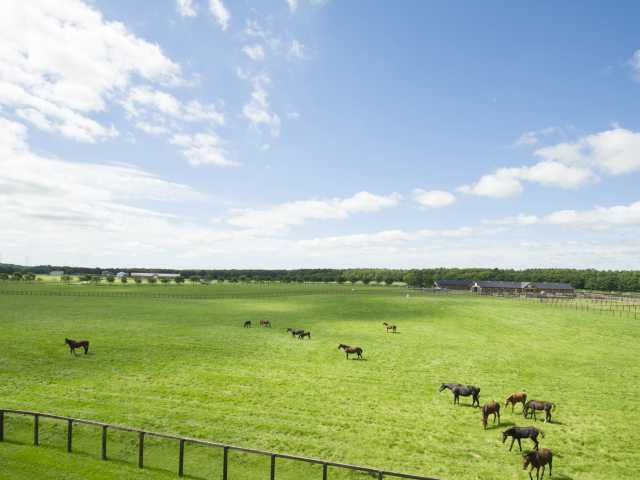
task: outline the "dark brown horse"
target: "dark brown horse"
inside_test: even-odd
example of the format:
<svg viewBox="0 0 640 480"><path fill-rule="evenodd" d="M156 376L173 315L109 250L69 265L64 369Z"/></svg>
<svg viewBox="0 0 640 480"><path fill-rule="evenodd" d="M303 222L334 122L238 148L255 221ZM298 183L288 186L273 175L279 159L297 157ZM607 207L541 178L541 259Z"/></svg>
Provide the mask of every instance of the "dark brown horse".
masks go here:
<svg viewBox="0 0 640 480"><path fill-rule="evenodd" d="M524 410L525 405L527 397L527 393L524 391L518 391L513 393L506 398L505 405L505 409L510 403L512 407L512 413L514 410L514 406L518 403L522 403L523 409Z"/></svg>
<svg viewBox="0 0 640 480"><path fill-rule="evenodd" d="M543 439L545 436L544 432L537 428L532 426L526 427L520 427L514 426L509 428L502 432L503 438L503 443L505 443L507 437L512 437L512 440L509 451L511 451L514 443L517 439L520 451L522 451L521 444L521 439L525 438L529 438L533 441L535 445L535 449L538 450L539 443L537 439L538 435L541 435Z"/></svg>
<svg viewBox="0 0 640 480"><path fill-rule="evenodd" d="M263 327L271 327L271 324L269 320L260 320L260 326Z"/></svg>
<svg viewBox="0 0 640 480"><path fill-rule="evenodd" d="M250 328L252 326L252 322L249 320L248 320L244 322L243 327L246 328Z"/></svg>
<svg viewBox="0 0 640 480"><path fill-rule="evenodd" d="M454 405L459 403L459 397L461 396L465 397L472 396L472 406L476 406L479 407L479 398L480 388L473 385L458 385L453 388L452 392L454 396Z"/></svg>
<svg viewBox="0 0 640 480"><path fill-rule="evenodd" d="M551 402L545 401L534 400L530 400L525 403L524 407L523 412L524 417L527 418L530 410L531 412L531 417L535 420L537 420L536 415L536 410L541 410L545 411L545 418L544 422L551 422L551 411L555 409L555 404Z"/></svg>
<svg viewBox="0 0 640 480"><path fill-rule="evenodd" d="M303 331L297 335L299 339L302 339L306 337L310 339L311 339L311 332L309 331Z"/></svg>
<svg viewBox="0 0 640 480"><path fill-rule="evenodd" d="M497 418L498 426L500 423L500 403L493 401L486 404L481 408L482 414L482 421L485 431L487 427L487 422L489 415L493 415L493 423L495 423Z"/></svg>
<svg viewBox="0 0 640 480"><path fill-rule="evenodd" d="M462 384L456 383L442 383L438 390L438 392L441 392L445 390L446 389L453 391L454 388L458 386L463 386Z"/></svg>
<svg viewBox="0 0 640 480"><path fill-rule="evenodd" d="M385 326L387 334L390 330L391 331L396 334L397 326L393 324L388 324L387 322L383 322L384 327Z"/></svg>
<svg viewBox="0 0 640 480"><path fill-rule="evenodd" d="M533 480L532 473L533 469L536 468L536 480L544 480L545 467L548 463L549 467L549 476L552 476L552 465L553 455L551 450L545 448L540 450L527 453L523 455L523 469L526 470L530 465L529 475L531 480ZM540 468L542 468L542 476L540 476Z"/></svg>
<svg viewBox="0 0 640 480"><path fill-rule="evenodd" d="M359 347L352 347L348 345L342 344L338 345L338 349L342 349L346 354L346 358L349 359L349 354L356 354L358 359L362 359L363 357L362 358L363 349Z"/></svg>
<svg viewBox="0 0 640 480"><path fill-rule="evenodd" d="M292 338L293 337L300 334L305 332L304 331L303 329L293 328L287 328L286 331L292 334Z"/></svg>
<svg viewBox="0 0 640 480"><path fill-rule="evenodd" d="M84 350L85 355L88 354L89 346L89 341L87 340L76 341L71 339L65 338L65 344L69 346L70 348L70 354L76 354L75 351L76 348L83 348Z"/></svg>

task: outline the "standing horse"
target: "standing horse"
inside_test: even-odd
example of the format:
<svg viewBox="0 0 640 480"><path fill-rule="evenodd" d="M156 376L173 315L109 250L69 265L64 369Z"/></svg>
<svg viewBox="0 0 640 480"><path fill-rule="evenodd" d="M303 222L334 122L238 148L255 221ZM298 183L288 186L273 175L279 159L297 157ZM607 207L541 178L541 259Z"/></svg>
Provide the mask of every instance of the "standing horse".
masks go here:
<svg viewBox="0 0 640 480"><path fill-rule="evenodd" d="M502 432L503 438L503 443L505 443L507 437L512 437L512 440L509 451L511 451L514 443L517 439L519 446L520 451L522 451L521 444L521 439L525 438L529 438L533 441L535 445L535 449L538 450L539 443L537 439L538 435L541 435L543 439L545 436L544 431L535 427L531 426L527 427L521 427L513 426Z"/></svg>
<svg viewBox="0 0 640 480"><path fill-rule="evenodd" d="M75 351L76 348L83 348L84 350L84 355L88 354L89 346L89 341L87 340L76 341L71 339L65 338L65 344L69 346L70 348L70 354L76 354Z"/></svg>
<svg viewBox="0 0 640 480"><path fill-rule="evenodd" d="M537 420L536 415L536 410L545 410L545 418L544 422L551 422L551 411L555 409L555 404L551 402L545 401L534 400L530 400L525 403L523 411L524 416L526 419L531 409L531 417L535 420Z"/></svg>
<svg viewBox="0 0 640 480"><path fill-rule="evenodd" d="M271 324L269 320L260 320L260 326L263 327L271 327Z"/></svg>
<svg viewBox="0 0 640 480"><path fill-rule="evenodd" d="M292 334L292 338L293 337L300 334L305 332L304 331L303 329L293 328L287 328L286 331Z"/></svg>
<svg viewBox="0 0 640 480"><path fill-rule="evenodd" d="M544 448L544 449L527 453L523 455L523 469L526 470L530 466L529 476L531 480L533 480L532 473L533 469L536 468L536 480L544 480L545 467L548 463L549 467L549 476L552 476L552 463L553 455L551 450ZM542 468L542 476L540 476L540 468Z"/></svg>
<svg viewBox="0 0 640 480"><path fill-rule="evenodd" d="M510 403L512 407L512 413L514 410L514 406L518 403L522 403L523 409L524 410L525 405L527 397L527 393L524 391L518 391L513 393L506 398L505 405L505 409Z"/></svg>
<svg viewBox="0 0 640 480"><path fill-rule="evenodd" d="M484 405L481 410L482 412L482 420L483 426L486 431L487 427L487 422L489 415L493 415L493 423L495 423L497 418L498 425L500 425L500 403L493 401Z"/></svg>
<svg viewBox="0 0 640 480"><path fill-rule="evenodd" d="M397 326L393 324L388 324L387 322L383 322L384 327L385 326L387 334L390 330L391 331L396 334Z"/></svg>
<svg viewBox="0 0 640 480"><path fill-rule="evenodd" d="M249 320L248 320L244 322L243 327L244 328L250 328L252 326L252 322Z"/></svg>
<svg viewBox="0 0 640 480"><path fill-rule="evenodd" d="M363 357L362 358L363 349L359 347L352 347L348 345L342 344L338 345L338 349L342 349L346 354L346 358L349 359L349 354L356 354L358 359L362 359Z"/></svg>
<svg viewBox="0 0 640 480"><path fill-rule="evenodd" d="M453 391L454 388L458 386L463 386L462 384L456 383L442 383L438 390L438 392L441 392L446 389Z"/></svg>
<svg viewBox="0 0 640 480"><path fill-rule="evenodd" d="M479 406L479 398L480 388L473 385L457 385L452 390L454 397L454 405L459 403L459 397L462 396L467 397L472 395L472 406Z"/></svg>
<svg viewBox="0 0 640 480"><path fill-rule="evenodd" d="M306 337L310 339L311 339L311 332L309 331L303 331L297 335L299 339L302 339Z"/></svg>

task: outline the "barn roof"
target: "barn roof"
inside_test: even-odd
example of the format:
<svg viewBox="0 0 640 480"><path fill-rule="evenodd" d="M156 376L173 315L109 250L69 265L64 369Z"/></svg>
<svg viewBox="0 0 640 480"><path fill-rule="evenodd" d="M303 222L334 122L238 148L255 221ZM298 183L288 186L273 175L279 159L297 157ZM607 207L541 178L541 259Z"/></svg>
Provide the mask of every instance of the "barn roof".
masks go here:
<svg viewBox="0 0 640 480"><path fill-rule="evenodd" d="M496 288L515 289L526 288L530 282L524 282L502 281L479 281L475 283L482 288Z"/></svg>
<svg viewBox="0 0 640 480"><path fill-rule="evenodd" d="M574 290L573 286L567 283L557 282L535 282L532 284L535 288L542 289L567 290Z"/></svg>

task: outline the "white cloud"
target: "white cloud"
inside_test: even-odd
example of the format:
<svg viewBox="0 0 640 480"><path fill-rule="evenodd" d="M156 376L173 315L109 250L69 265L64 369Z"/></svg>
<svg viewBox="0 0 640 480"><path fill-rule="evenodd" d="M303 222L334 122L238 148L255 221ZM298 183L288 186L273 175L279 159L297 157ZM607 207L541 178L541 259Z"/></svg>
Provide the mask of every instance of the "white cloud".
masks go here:
<svg viewBox="0 0 640 480"><path fill-rule="evenodd" d="M535 145L539 143L541 137L562 133L562 129L555 127L549 127L538 130L529 131L522 134L514 143L517 146L530 146Z"/></svg>
<svg viewBox="0 0 640 480"><path fill-rule="evenodd" d="M415 201L424 206L435 208L442 207L450 205L456 201L456 197L452 194L448 192L439 190L427 191L420 189L414 189L414 197Z"/></svg>
<svg viewBox="0 0 640 480"><path fill-rule="evenodd" d="M351 197L344 199L335 198L328 200L311 200L288 202L265 209L247 209L235 210L227 222L234 226L266 232L272 232L286 230L292 226L300 225L310 220L344 219L356 213L370 213L377 212L383 209L396 206L402 197L396 193L384 196L372 194L368 192L359 192Z"/></svg>
<svg viewBox="0 0 640 480"><path fill-rule="evenodd" d="M211 13L212 13L221 27L223 31L227 31L230 18L230 14L224 4L222 0L209 0L209 5Z"/></svg>
<svg viewBox="0 0 640 480"><path fill-rule="evenodd" d="M458 191L462 193L495 198L504 198L516 195L522 192L523 188L520 181L512 176L508 169L500 169L495 174L485 175L480 178L475 184L458 187Z"/></svg>
<svg viewBox="0 0 640 480"><path fill-rule="evenodd" d="M255 61L259 61L264 60L265 56L264 48L258 44L253 45L245 45L242 50L249 58Z"/></svg>
<svg viewBox="0 0 640 480"><path fill-rule="evenodd" d="M188 160L190 164L194 166L207 165L224 166L222 167L238 166L238 163L227 158L227 153L223 146L223 141L215 134L211 132L207 133L198 133L193 135L183 134L175 134L171 138L169 143L182 147L182 153Z"/></svg>
<svg viewBox="0 0 640 480"><path fill-rule="evenodd" d="M243 115L250 123L253 127L258 128L262 125L268 127L272 136L275 137L279 136L281 123L280 117L275 113L270 111L270 107L268 98L268 94L264 86L270 82L269 77L262 75L251 78L253 89L251 95L251 99L249 103L245 104L242 111Z"/></svg>
<svg viewBox="0 0 640 480"><path fill-rule="evenodd" d="M297 59L302 59L306 58L306 49L304 45L300 42L298 40L294 39L291 44L290 48L289 49L289 55L292 57L299 58Z"/></svg>
<svg viewBox="0 0 640 480"><path fill-rule="evenodd" d="M638 80L640 80L640 49L639 49L634 52L634 53L629 61L629 63L633 71L634 77Z"/></svg>
<svg viewBox="0 0 640 480"><path fill-rule="evenodd" d="M176 83L181 81L180 67L164 55L158 46L141 39L130 33L122 23L105 21L99 11L79 0L67 0L63 9L56 2L7 0L3 6L9 14L0 16L0 104L20 111L20 115L38 128L56 132L78 141L92 142L106 139L117 134L113 127L102 125L88 116L94 113L104 111L109 100L126 90L134 78L161 83Z"/></svg>
<svg viewBox="0 0 640 480"><path fill-rule="evenodd" d="M194 0L176 0L178 12L183 16L188 17L195 17L197 14L193 1Z"/></svg>
<svg viewBox="0 0 640 480"><path fill-rule="evenodd" d="M298 7L298 0L286 0L290 11L292 13L296 11Z"/></svg>

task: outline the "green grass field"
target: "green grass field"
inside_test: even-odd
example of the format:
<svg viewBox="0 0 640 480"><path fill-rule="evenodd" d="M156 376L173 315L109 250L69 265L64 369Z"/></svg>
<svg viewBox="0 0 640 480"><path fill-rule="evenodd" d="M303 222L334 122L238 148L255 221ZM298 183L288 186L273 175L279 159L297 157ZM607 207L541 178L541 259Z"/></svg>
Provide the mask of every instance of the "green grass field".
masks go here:
<svg viewBox="0 0 640 480"><path fill-rule="evenodd" d="M246 446L451 479L524 479L519 454L501 443L501 428L533 422L503 410L502 426L483 431L479 410L470 407L468 398L454 408L450 393L436 393L440 382L474 383L481 387L481 402L500 400L513 390L525 388L531 397L557 402L553 424L537 423L547 434L541 445L555 451L553 479L637 479L639 431L640 367L637 362L640 327L634 319L594 312L580 312L525 301L463 296L416 296L398 288L295 285L135 286L45 285L3 284L0 290L27 289L41 295L0 294L0 405L5 408L28 409L103 421ZM32 432L29 420L10 415L5 424L6 441L0 444L0 479L34 479L176 478L177 444L166 441L149 440L144 471L136 469L136 437L115 433L109 444L111 462L99 461L100 431L78 426L74 438L76 454L65 454L63 426L43 421L40 447L30 446ZM220 451L188 447L185 473L198 478L220 478ZM230 479L268 478L268 459L231 453ZM321 478L320 468L279 461L277 479ZM72 357L63 342L65 336L91 340L91 355ZM347 361L337 347L340 342L363 346L365 361ZM285 333L286 326L310 329L313 339L300 341ZM243 320L271 319L273 329L242 329ZM331 471L330 478L370 478L363 475ZM397 323L399 334L385 334L382 321ZM69 296L48 296L45 292L64 292Z"/></svg>

